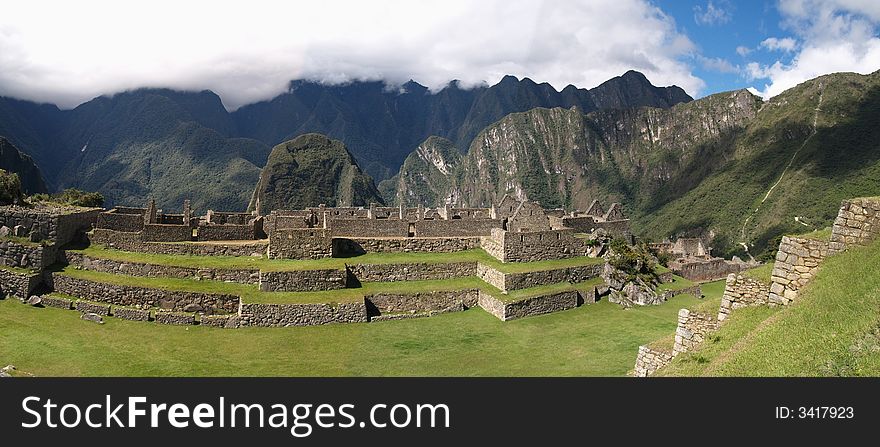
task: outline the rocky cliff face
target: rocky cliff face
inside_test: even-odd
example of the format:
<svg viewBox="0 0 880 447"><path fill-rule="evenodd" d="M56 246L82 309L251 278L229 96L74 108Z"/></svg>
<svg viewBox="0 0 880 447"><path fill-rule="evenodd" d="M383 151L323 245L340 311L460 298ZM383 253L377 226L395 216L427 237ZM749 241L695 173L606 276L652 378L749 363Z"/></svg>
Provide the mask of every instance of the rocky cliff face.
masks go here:
<svg viewBox="0 0 880 447"><path fill-rule="evenodd" d="M379 189L388 201L411 207L427 203L446 203L450 198L446 196L450 191L450 184L453 174L457 172L462 159L463 155L452 142L442 137L432 136L418 146L414 152L406 158L398 174L391 178L380 183Z"/></svg>
<svg viewBox="0 0 880 447"><path fill-rule="evenodd" d="M382 200L371 178L360 170L353 157L342 143L319 134L306 134L278 145L273 148L266 165L262 171L248 208L263 214L279 209L300 209L321 204L332 206L368 206L371 202L382 203Z"/></svg>
<svg viewBox="0 0 880 447"><path fill-rule="evenodd" d="M27 194L44 193L48 192L45 182L39 169L28 155L22 153L4 137L0 136L0 169L10 173L14 173L18 175L21 182L23 192Z"/></svg>
<svg viewBox="0 0 880 447"><path fill-rule="evenodd" d="M630 207L654 197L672 184L683 184L693 181L694 169L709 157L722 159L731 149L725 142L754 117L761 102L745 90L712 96L666 109L645 108L601 111L584 114L577 108L534 109L523 113L511 114L483 130L474 140L467 154L457 163L445 163L457 167L444 174L427 162L419 149L405 161L406 178L420 178L417 188L412 182L398 181L393 196L397 200L405 197L408 204L419 202L431 206L443 201L464 206L487 206L505 194L537 201L549 208L585 209L594 198L623 201ZM706 175L711 171L701 167L697 175Z"/></svg>

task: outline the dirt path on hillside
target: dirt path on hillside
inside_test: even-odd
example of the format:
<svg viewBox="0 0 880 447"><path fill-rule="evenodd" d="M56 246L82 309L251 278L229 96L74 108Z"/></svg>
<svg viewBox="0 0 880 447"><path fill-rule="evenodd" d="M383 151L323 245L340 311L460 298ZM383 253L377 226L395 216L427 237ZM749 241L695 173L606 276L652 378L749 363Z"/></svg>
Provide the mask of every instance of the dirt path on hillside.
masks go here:
<svg viewBox="0 0 880 447"><path fill-rule="evenodd" d="M755 216L774 190L782 181L801 151L817 132L817 127L818 117L823 99L824 91L824 83L819 83L819 96L817 104L814 110L814 116L812 122L812 130L795 152L783 170L778 179L768 190L758 206L745 220L741 229L741 244L745 245L748 252L747 242L745 236L746 226Z"/></svg>

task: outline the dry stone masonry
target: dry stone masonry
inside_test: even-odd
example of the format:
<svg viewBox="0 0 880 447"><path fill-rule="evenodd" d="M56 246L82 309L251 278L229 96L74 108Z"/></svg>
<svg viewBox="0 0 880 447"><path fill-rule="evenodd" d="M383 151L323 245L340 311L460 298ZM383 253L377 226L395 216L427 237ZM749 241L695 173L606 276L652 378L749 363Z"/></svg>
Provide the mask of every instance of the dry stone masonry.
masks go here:
<svg viewBox="0 0 880 447"><path fill-rule="evenodd" d="M821 263L829 254L829 242L816 240L784 236L777 252L776 261L771 276L771 284L768 301L772 305L787 305L796 299L799 290L811 280L818 270Z"/></svg>
<svg viewBox="0 0 880 447"><path fill-rule="evenodd" d="M737 274L729 274L726 280L724 292L720 306L718 317L719 322L727 319L732 310L744 307L763 305L769 304L770 288L768 285L760 281Z"/></svg>

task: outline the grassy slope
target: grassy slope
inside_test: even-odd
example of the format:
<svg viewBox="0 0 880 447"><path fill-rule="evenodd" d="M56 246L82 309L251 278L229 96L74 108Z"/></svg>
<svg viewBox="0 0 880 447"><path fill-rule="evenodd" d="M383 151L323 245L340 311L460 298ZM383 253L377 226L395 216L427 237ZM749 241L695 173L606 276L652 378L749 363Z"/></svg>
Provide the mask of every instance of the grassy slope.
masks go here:
<svg viewBox="0 0 880 447"><path fill-rule="evenodd" d="M828 259L812 282L803 290L802 295L793 305L780 309L761 307L736 310L715 336L699 350L683 355L662 371L662 375L787 376L874 375L880 374L880 283L876 268L880 260L880 241L869 247L854 249Z"/></svg>
<svg viewBox="0 0 880 447"><path fill-rule="evenodd" d="M401 375L458 376L538 376L623 375L631 368L638 346L674 330L677 310L702 303L693 296L681 295L662 305L626 310L605 301L572 310L503 323L479 309L414 320L292 328L251 328L228 330L200 327L177 327L107 318L105 326L82 321L76 312L28 307L13 300L0 301L0 362L9 363L40 376L60 375L177 376L305 375L374 376Z"/></svg>

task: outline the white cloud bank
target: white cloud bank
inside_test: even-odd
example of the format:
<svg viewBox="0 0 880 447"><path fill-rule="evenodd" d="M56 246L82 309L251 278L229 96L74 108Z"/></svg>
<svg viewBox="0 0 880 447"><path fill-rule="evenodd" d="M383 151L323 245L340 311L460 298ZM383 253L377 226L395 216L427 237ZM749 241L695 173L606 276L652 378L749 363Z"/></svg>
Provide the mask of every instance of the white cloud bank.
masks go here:
<svg viewBox="0 0 880 447"><path fill-rule="evenodd" d="M748 78L753 79L769 79L760 92L766 99L800 83L824 74L845 71L867 74L880 69L880 39L877 34L880 23L880 3L876 0L780 0L778 6L784 21L782 27L799 37L799 43L794 39L766 39L760 46L769 50L795 51L796 47L800 49L788 63L778 60L771 64L748 63L746 67Z"/></svg>
<svg viewBox="0 0 880 447"><path fill-rule="evenodd" d="M95 96L146 86L195 90L208 88L218 93L229 109L278 95L292 78L339 82L356 79L381 79L397 83L412 79L436 89L457 78L467 85L497 81L505 74L530 77L561 88L570 83L589 88L631 69L642 71L657 85L677 84L695 96L705 87L703 81L694 76L687 61L695 52L693 43L676 29L675 21L646 0L591 0L555 2L520 0L490 0L360 1L324 0L317 2L154 1L134 3L114 1L36 2L2 0L0 19L0 94L72 107Z"/></svg>

